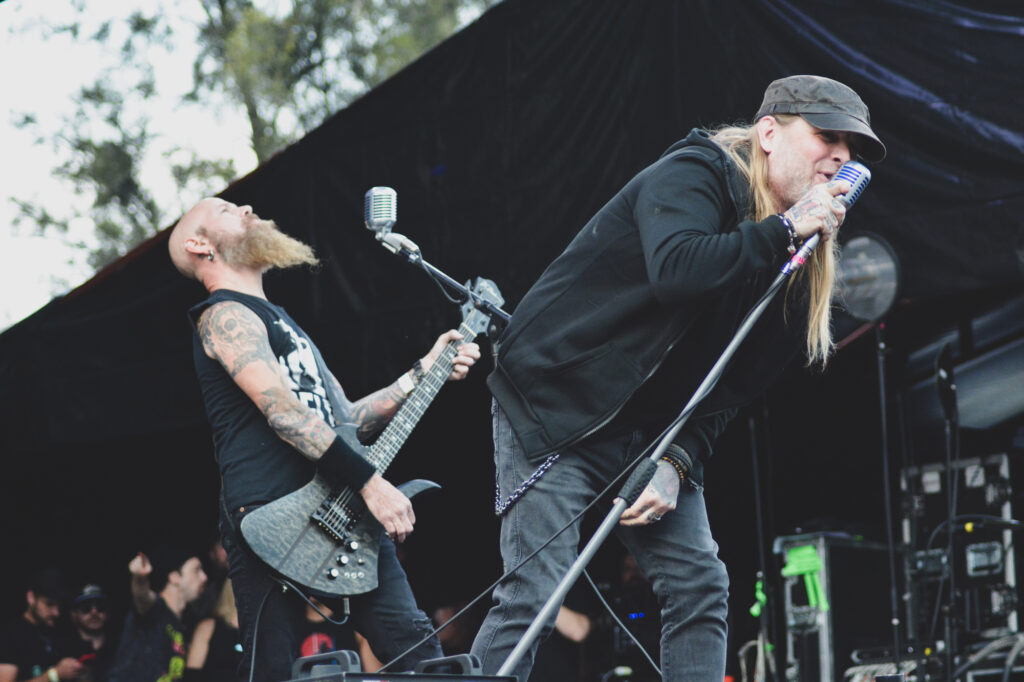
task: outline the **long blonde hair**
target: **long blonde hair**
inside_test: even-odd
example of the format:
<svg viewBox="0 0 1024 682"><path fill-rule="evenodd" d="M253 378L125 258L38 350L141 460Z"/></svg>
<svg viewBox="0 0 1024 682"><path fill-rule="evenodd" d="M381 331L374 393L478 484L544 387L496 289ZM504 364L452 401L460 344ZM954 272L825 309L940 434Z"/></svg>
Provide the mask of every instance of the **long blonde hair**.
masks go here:
<svg viewBox="0 0 1024 682"><path fill-rule="evenodd" d="M805 346L809 365L817 363L824 367L834 347L831 330L831 308L834 291L838 250L837 240L832 239L816 249L803 267L797 273L797 278L809 280L808 323ZM778 205L770 190L767 169L767 156L758 142L756 124L748 125L727 125L710 132L712 141L722 148L748 181L750 194L750 218L758 222L789 207ZM794 115L774 115L780 125L788 125L798 117Z"/></svg>

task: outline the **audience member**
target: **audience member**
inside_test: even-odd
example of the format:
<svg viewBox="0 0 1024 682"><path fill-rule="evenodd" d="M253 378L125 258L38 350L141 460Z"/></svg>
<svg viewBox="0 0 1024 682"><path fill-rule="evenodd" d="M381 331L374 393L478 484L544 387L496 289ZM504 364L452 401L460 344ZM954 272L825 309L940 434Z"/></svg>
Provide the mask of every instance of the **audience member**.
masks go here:
<svg viewBox="0 0 1024 682"><path fill-rule="evenodd" d="M65 649L69 656L74 657L84 664L78 678L80 682L106 682L117 649L115 637L110 634L110 620L109 601L102 587L96 584L86 584L73 599L69 610L70 616L70 630L63 639Z"/></svg>
<svg viewBox="0 0 1024 682"><path fill-rule="evenodd" d="M183 619L186 629L193 629L198 622L211 616L221 597L228 571L227 554L220 537L219 532L215 532L207 537L207 550L203 560L203 569L207 576L207 582L200 597L187 606Z"/></svg>
<svg viewBox="0 0 1024 682"><path fill-rule="evenodd" d="M61 576L55 569L43 569L31 577L26 594L27 607L22 615L0 628L0 682L28 681L35 682L56 682L77 678L83 664L60 650L56 631L61 605L67 593Z"/></svg>
<svg viewBox="0 0 1024 682"><path fill-rule="evenodd" d="M132 607L127 616L114 664L110 674L110 682L153 682L178 679L185 675L186 639L181 620L186 605L199 597L207 578L198 557L178 549L163 548L151 559L141 552L129 562Z"/></svg>
<svg viewBox="0 0 1024 682"><path fill-rule="evenodd" d="M446 656L468 653L482 618L479 609L471 609L445 627L438 635L443 651ZM431 612L435 627L439 627L451 621L466 605L466 601L460 601L453 604L440 605Z"/></svg>
<svg viewBox="0 0 1024 682"><path fill-rule="evenodd" d="M372 651L367 640L355 630L347 620L341 624L330 623L327 619L339 620L328 606L313 598L314 606L306 605L304 621L298 632L299 649L298 656L303 657L339 650L349 650L357 652L364 672L375 672L381 668L383 664Z"/></svg>
<svg viewBox="0 0 1024 682"><path fill-rule="evenodd" d="M220 682L236 678L242 658L241 639L238 624L238 616L230 579L225 579L222 584L219 596L210 616L199 621L195 629L188 652L186 671L186 678L192 681Z"/></svg>
<svg viewBox="0 0 1024 682"><path fill-rule="evenodd" d="M613 624L611 630L612 639L611 650L614 657L611 665L617 667L629 667L633 672L629 679L639 682L661 680L641 651L640 645L655 662L659 662L660 654L659 645L661 634L660 607L652 587L631 553L627 552L622 557L618 582L610 601L620 621L639 642L640 646L617 624Z"/></svg>
<svg viewBox="0 0 1024 682"><path fill-rule="evenodd" d="M590 636L593 626L590 614L592 601L589 597L590 586L584 580L580 580L569 590L563 603L558 610L553 631L538 647L528 682L572 682L584 679L584 669L583 643Z"/></svg>

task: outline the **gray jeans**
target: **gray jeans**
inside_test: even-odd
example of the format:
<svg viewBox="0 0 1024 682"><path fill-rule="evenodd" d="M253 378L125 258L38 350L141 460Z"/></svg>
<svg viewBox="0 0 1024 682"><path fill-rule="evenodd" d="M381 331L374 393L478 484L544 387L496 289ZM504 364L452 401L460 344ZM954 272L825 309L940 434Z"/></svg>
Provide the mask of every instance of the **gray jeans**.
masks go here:
<svg viewBox="0 0 1024 682"><path fill-rule="evenodd" d="M653 525L634 528L617 527L616 532L651 583L661 609L661 667L665 681L720 682L724 678L726 650L728 578L724 564L717 556L718 546L712 538L701 491L685 484L680 490L676 509ZM615 476L638 455L645 444L639 431L601 440L592 439L565 451L535 486L508 509L501 524L500 545L505 571L517 564L574 517ZM482 660L484 674L493 674L501 667L576 558L581 534L578 522L494 590L491 609L474 641L472 652ZM504 413L495 406L493 421L496 466L499 492L503 500L536 469L523 456L522 449ZM522 682L528 679L539 638L512 672ZM553 618L545 626L541 640L553 629Z"/></svg>

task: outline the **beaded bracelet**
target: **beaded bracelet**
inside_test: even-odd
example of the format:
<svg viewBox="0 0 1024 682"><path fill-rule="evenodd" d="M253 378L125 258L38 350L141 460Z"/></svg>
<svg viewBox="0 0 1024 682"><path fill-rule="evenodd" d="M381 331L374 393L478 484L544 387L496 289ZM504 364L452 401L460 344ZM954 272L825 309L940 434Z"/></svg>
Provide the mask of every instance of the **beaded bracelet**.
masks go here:
<svg viewBox="0 0 1024 682"><path fill-rule="evenodd" d="M791 254L797 253L797 245L798 235L792 222L784 213L780 213L776 216L782 221L788 233L789 243L786 250Z"/></svg>
<svg viewBox="0 0 1024 682"><path fill-rule="evenodd" d="M675 469L681 481L684 481L686 478L686 473L684 469L678 461L674 458L670 456L664 455L661 457L661 461L665 461L672 465Z"/></svg>

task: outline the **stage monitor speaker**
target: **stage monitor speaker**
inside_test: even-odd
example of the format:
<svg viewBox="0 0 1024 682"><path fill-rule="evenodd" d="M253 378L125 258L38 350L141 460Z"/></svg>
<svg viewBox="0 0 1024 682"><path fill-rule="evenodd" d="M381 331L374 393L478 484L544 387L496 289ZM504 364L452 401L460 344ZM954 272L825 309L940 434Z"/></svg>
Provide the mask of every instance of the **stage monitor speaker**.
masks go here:
<svg viewBox="0 0 1024 682"><path fill-rule="evenodd" d="M425 673L391 673L385 672L359 673L322 670L314 671L311 676L295 678L288 682L431 682L518 682L514 676L496 676L480 674L447 674Z"/></svg>
<svg viewBox="0 0 1024 682"><path fill-rule="evenodd" d="M337 682L344 679L347 672L362 672L361 659L356 652L349 650L337 650L330 652L325 652L296 659L292 665L292 681L313 682Z"/></svg>
<svg viewBox="0 0 1024 682"><path fill-rule="evenodd" d="M469 653L421 661L413 673L392 673L384 672L362 673L359 655L350 650L339 650L296 659L292 667L292 682L341 682L345 681L382 682L444 682L518 682L514 676L495 676L482 674L479 659Z"/></svg>
<svg viewBox="0 0 1024 682"><path fill-rule="evenodd" d="M844 671L852 665L852 655L855 650L881 646L892 639L889 569L888 556L885 545L865 541L841 532L821 532L779 537L774 540L774 552L784 557L784 601L786 636L786 682L841 682Z"/></svg>

